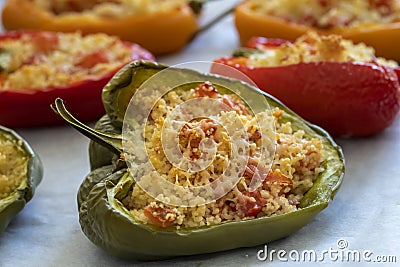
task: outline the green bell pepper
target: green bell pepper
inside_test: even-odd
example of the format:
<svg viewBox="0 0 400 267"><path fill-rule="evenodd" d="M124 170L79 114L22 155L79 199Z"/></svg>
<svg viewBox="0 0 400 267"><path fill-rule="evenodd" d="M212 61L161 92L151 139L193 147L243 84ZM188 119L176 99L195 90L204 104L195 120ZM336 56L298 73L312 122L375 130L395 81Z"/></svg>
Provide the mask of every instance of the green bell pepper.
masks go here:
<svg viewBox="0 0 400 267"><path fill-rule="evenodd" d="M22 168L24 170L22 178L15 190L8 193L2 199L0 195L0 234L3 232L10 222L24 207L28 201L30 201L33 196L35 189L41 181L43 173L43 169L42 164L38 156L23 138L13 131L7 128L0 126L0 144L4 142L11 143L15 153L21 160ZM0 146L0 156L2 155L1 146ZM0 170L0 177L2 174ZM8 162L11 159L7 159Z"/></svg>
<svg viewBox="0 0 400 267"><path fill-rule="evenodd" d="M66 109L62 100L58 98L52 107L56 112L75 128L92 139L89 152L92 171L84 180L78 192L78 205L81 227L86 236L95 244L112 254L122 258L145 260L163 259L178 256L206 253L259 245L288 236L302 227L328 205L339 188L344 174L344 157L341 149L324 130L307 122L294 113L273 97L240 81L209 74L204 74L186 69L174 69L176 75L171 75L162 81L166 84L188 81L207 81L229 88L235 88L255 99L263 96L272 108L277 107L285 111L279 122L291 122L294 130L303 129L308 137L315 137L322 140L325 150L326 158L322 164L325 170L318 176L314 184L301 201L299 210L281 215L236 221L231 221L207 226L177 229L172 227L161 228L151 224L144 224L131 214L121 201L129 192L134 182L121 156L122 150L122 139L121 135L123 118L131 97L145 80L167 67L156 63L136 61L129 64L119 71L103 90L103 101L107 114L97 123L95 131L76 120Z"/></svg>

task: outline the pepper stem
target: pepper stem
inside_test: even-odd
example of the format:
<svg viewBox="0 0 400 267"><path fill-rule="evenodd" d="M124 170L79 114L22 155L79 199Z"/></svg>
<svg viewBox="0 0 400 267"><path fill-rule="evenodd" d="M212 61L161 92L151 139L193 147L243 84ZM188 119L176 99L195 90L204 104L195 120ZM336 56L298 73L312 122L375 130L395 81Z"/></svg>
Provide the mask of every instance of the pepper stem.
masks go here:
<svg viewBox="0 0 400 267"><path fill-rule="evenodd" d="M200 14L203 8L203 5L208 2L214 1L216 0L189 0L188 3L190 7L196 15Z"/></svg>
<svg viewBox="0 0 400 267"><path fill-rule="evenodd" d="M51 107L56 114L63 118L66 122L72 126L77 130L87 137L110 150L114 153L119 156L122 152L122 139L121 135L101 132L93 129L84 124L78 120L74 117L72 115L66 108L64 102L61 98L57 98L53 104L51 104Z"/></svg>
<svg viewBox="0 0 400 267"><path fill-rule="evenodd" d="M234 6L233 6L222 13L220 14L209 22L204 25L195 32L191 37L190 41L193 41L197 36L206 31L217 23L225 17L230 14L235 10L236 6L235 4ZM201 1L204 2L206 1Z"/></svg>

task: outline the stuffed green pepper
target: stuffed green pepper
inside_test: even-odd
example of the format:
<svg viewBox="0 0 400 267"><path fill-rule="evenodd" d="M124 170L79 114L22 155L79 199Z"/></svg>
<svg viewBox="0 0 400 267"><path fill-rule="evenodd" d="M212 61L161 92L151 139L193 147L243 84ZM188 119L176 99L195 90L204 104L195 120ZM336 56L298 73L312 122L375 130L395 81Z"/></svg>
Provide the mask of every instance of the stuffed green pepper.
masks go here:
<svg viewBox="0 0 400 267"><path fill-rule="evenodd" d="M305 121L274 98L244 82L183 68L168 68L157 63L134 61L119 71L103 90L103 102L107 113L97 124L94 130L80 123L69 113L61 99L56 99L53 109L74 127L92 139L89 152L92 171L83 182L78 193L78 204L82 230L91 241L115 256L129 259L150 260L212 252L263 244L289 235L303 226L327 206L340 186L344 173L344 159L341 149L324 130Z"/></svg>
<svg viewBox="0 0 400 267"><path fill-rule="evenodd" d="M22 210L27 202L30 201L33 196L35 189L42 179L42 164L38 156L23 138L13 131L7 128L0 126L0 234L4 231L12 219L18 213Z"/></svg>

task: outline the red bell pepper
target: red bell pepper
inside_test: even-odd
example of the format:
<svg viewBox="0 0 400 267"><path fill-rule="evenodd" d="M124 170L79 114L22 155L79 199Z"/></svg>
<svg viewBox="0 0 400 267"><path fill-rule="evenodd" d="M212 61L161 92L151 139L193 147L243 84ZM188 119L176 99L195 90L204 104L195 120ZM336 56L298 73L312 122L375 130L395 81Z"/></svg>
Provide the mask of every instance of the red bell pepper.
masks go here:
<svg viewBox="0 0 400 267"><path fill-rule="evenodd" d="M130 61L139 59L154 60L153 55L139 46L133 43L123 42L123 44L131 50L131 57L126 59L126 61L121 63L120 67L111 70L98 76L89 76L79 81L74 81L61 86L50 86L43 88L7 89L2 89L0 84L0 124L9 127L28 127L45 126L63 124L62 120L52 112L50 105L58 97L62 98L70 103L71 111L75 114L80 114L80 119L84 121L91 121L97 119L105 113L101 98L102 89L106 84L119 69ZM28 34L32 36L37 36L40 38L34 38L35 42L34 46L39 46L44 49L53 49L50 39L57 40L57 33L37 31L33 31L25 32L12 32L4 34L0 36L0 43L7 39L19 39L24 34ZM90 67L95 64L86 57L81 67ZM94 54L94 60L98 59L103 62L102 58Z"/></svg>
<svg viewBox="0 0 400 267"><path fill-rule="evenodd" d="M230 66L240 71L246 75L262 90L276 97L282 101L290 108L306 119L323 127L335 136L356 136L360 137L372 135L383 130L393 122L400 108L400 88L399 83L400 69L381 65L375 62L360 63L352 62L314 62L268 67L256 67L248 65L245 57L217 58L215 62ZM248 43L248 48L273 48L287 42L279 39L253 38ZM220 64L213 64L212 72L224 75L235 76L232 72L228 72Z"/></svg>

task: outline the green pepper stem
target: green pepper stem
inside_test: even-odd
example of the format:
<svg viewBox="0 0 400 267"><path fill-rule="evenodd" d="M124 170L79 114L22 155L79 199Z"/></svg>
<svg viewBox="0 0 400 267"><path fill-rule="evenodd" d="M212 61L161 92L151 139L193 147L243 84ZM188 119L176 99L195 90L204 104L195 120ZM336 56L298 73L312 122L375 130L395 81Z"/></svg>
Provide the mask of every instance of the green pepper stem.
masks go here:
<svg viewBox="0 0 400 267"><path fill-rule="evenodd" d="M50 106L56 114L63 118L66 122L72 126L77 130L87 137L110 150L114 153L119 156L122 152L122 139L121 135L101 132L95 130L89 127L78 120L66 109L64 102L61 98L57 98L54 103Z"/></svg>

